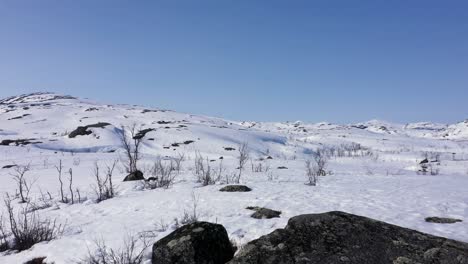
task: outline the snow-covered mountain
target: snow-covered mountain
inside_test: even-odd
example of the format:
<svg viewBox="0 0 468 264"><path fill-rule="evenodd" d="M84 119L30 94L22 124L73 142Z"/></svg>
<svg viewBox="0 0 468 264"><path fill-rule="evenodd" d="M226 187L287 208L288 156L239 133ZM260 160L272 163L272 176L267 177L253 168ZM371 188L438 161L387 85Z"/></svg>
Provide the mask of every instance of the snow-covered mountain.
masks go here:
<svg viewBox="0 0 468 264"><path fill-rule="evenodd" d="M139 106L102 104L91 101L52 93L35 93L0 99L0 195L17 193L17 187L11 175L15 173L14 165L31 165L27 176L34 184L30 195L32 200L41 199L41 193L50 192L54 205L38 211L41 215L68 224L65 233L59 238L19 253L0 254L0 263L21 263L34 257L45 256L50 263L71 263L85 256L89 250L94 250L92 241L100 237L112 248L120 247L126 233L139 233L153 229L153 240L158 240L172 230L173 219L179 217L193 205L192 197L197 196L201 220L221 223L226 227L231 238L241 245L286 224L289 218L298 214L340 210L367 216L430 233L468 242L468 121L445 125L427 122L422 123L398 124L377 120L354 124L341 125L323 122L314 124L299 122L243 122ZM119 135L123 127L134 126L143 133L141 170L148 176L152 164L158 158L169 160L181 155L186 157L174 185L168 189L145 190L139 184L120 181L127 175L120 164L115 174L118 190L117 197L96 204L92 186L94 182L93 167L96 162L103 166L123 157L124 153ZM238 194L217 191L230 175L237 174L239 145L246 142L251 156L240 182L252 188L253 192ZM77 204L64 204L59 201L56 165L63 161L65 170L73 169L73 187L81 190L84 202ZM304 165L305 159L312 159L319 148L330 156L327 169L331 174L320 178L317 186L307 186ZM197 153L207 159L207 163L221 175L215 185L201 186L194 176L194 159ZM263 206L282 211L281 218L262 220L250 218L246 206ZM444 226L425 223L423 218L434 215L461 218L464 222ZM426 157L439 159L433 165L439 175L419 175L420 161ZM154 231L156 224L169 227ZM75 133L80 126L83 133ZM0 213L6 210L1 206Z"/></svg>
<svg viewBox="0 0 468 264"><path fill-rule="evenodd" d="M181 149L188 148L212 154L229 155L224 149L238 145L243 142L248 142L251 149L258 154L270 152L274 155L301 155L308 152L318 144L335 144L340 141L347 142L346 135L353 135L367 139L356 142L365 145L369 139L380 140L384 138L392 138L396 140L411 138L417 140L432 139L442 143L445 139L468 140L468 121L450 125L427 123L397 124L376 120L358 124L342 125L326 123L309 124L300 122L272 123L250 122L238 122L159 109L149 109L139 106L98 104L87 100L81 100L75 97L46 93L36 93L0 99L1 139L32 139L43 142L33 146L41 149L80 152L105 152L119 149L119 141L116 131L122 126L128 126L136 123L140 129L153 129L146 136L145 145L145 153L157 155L168 154ZM111 124L103 128L90 128L93 134L69 139L68 134L79 126L91 125L100 122L105 122ZM298 140L307 141L297 145ZM323 137L318 140L313 139L317 137ZM322 139L326 134L327 140ZM183 142L192 142L184 145Z"/></svg>

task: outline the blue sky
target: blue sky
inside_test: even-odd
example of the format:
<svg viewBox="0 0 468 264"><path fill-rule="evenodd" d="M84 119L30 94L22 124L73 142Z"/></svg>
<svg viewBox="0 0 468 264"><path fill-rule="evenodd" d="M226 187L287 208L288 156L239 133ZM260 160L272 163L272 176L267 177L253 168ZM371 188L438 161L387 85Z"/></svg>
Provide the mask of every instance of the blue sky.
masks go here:
<svg viewBox="0 0 468 264"><path fill-rule="evenodd" d="M312 122L325 121L340 123L358 122L376 118L399 122L427 121L454 122L468 118L468 1L333 1L227 1L160 1L50 0L34 1L0 0L0 97L36 91L50 91L91 98L106 103L129 103L173 109L179 111L217 116L238 120L258 120L271 121L300 120Z"/></svg>

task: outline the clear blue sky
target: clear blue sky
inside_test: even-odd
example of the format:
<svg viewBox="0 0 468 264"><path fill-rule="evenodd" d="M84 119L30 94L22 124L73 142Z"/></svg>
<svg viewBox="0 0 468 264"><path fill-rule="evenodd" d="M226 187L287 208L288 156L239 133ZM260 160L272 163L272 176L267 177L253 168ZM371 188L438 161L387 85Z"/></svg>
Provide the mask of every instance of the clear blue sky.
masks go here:
<svg viewBox="0 0 468 264"><path fill-rule="evenodd" d="M375 118L400 122L424 121L453 122L468 118L468 1L378 1L351 0L335 1L260 1L248 0L178 1L30 0L0 0L0 97L36 91L50 91L95 99L107 103L126 103L160 107L239 120L258 120L271 121L300 120L314 122L323 121L346 123L369 120Z"/></svg>

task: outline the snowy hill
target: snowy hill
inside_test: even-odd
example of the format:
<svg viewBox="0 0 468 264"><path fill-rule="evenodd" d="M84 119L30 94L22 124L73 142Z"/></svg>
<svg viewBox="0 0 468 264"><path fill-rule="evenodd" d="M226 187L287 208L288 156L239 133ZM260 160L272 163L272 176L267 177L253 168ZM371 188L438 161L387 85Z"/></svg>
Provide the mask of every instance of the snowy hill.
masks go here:
<svg viewBox="0 0 468 264"><path fill-rule="evenodd" d="M25 251L19 252L0 253L0 263L21 263L34 257L45 256L50 263L71 263L84 257L89 250L93 251L93 241L102 238L110 248L119 248L126 233L138 234L153 229L153 241L157 241L173 229L173 220L193 207L193 196L197 197L201 220L223 223L232 239L243 244L284 225L290 217L303 213L315 213L334 210L356 213L425 232L468 242L468 121L448 125L431 123L396 124L377 120L355 124L342 125L326 123L309 124L301 122L241 122L139 106L102 104L69 96L47 93L35 93L0 99L0 195L16 194L17 186L11 175L15 173L15 166L31 164L27 179L34 183L30 193L31 200L39 200L45 192L51 193L51 206L37 211L42 217L51 218L66 224L65 234L47 243L40 243ZM183 155L182 168L171 187L149 190L134 182L121 182L126 174L120 161L115 173L118 196L100 203L95 202L93 166L97 161L102 167L126 156L119 136L123 129L134 125L143 132L141 170L149 177L154 160L161 159L168 161ZM229 177L238 173L239 145L247 143L251 155L240 182L254 189L248 193L222 193L218 191L226 182ZM58 195L59 186L56 167L60 160L64 163L64 172L73 169L73 186L81 191L84 202L76 204L62 203ZM327 168L331 175L320 177L317 186L306 186L304 160L312 158L319 149L329 156ZM201 186L194 175L196 155L201 155L220 176L215 185ZM263 206L282 211L281 217L267 220L250 219L246 206ZM434 215L460 218L465 221L451 225L440 225L425 223L423 218ZM438 175L420 175L420 162L426 157L439 159L433 165ZM83 126L87 134L74 136L74 130ZM168 226L155 231L155 225ZM0 205L0 210L5 216L5 209Z"/></svg>

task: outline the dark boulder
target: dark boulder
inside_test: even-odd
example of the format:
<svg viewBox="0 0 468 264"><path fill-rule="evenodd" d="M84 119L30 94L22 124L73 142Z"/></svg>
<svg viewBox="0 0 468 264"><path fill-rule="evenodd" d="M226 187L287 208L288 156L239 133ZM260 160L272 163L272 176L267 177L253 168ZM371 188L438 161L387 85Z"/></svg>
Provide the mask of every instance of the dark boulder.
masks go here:
<svg viewBox="0 0 468 264"><path fill-rule="evenodd" d="M137 170L137 171L131 173L126 176L123 181L125 182L126 181L132 181L145 180L143 173L141 171Z"/></svg>
<svg viewBox="0 0 468 264"><path fill-rule="evenodd" d="M197 222L183 226L157 242L153 245L152 264L224 264L233 258L234 250L229 240L228 235L225 229L222 225L205 222Z"/></svg>
<svg viewBox="0 0 468 264"><path fill-rule="evenodd" d="M358 264L414 264L419 263L464 264L468 263L468 244L440 237L430 235L367 218L341 212L328 212L330 213L302 215L291 218L285 229L279 229L265 236L246 244L242 250L229 264L247 264L252 263L261 264L280 263L284 264L295 263L315 263L336 264L341 263Z"/></svg>
<svg viewBox="0 0 468 264"><path fill-rule="evenodd" d="M281 213L282 212L266 208L258 207L247 207L246 209L255 211L251 216L252 218L259 219L267 219L276 218L280 217Z"/></svg>
<svg viewBox="0 0 468 264"><path fill-rule="evenodd" d="M428 217L424 219L426 222L435 223L447 224L451 224L459 222L463 222L462 221L461 219L448 218L444 217Z"/></svg>
<svg viewBox="0 0 468 264"><path fill-rule="evenodd" d="M250 192L252 189L244 185L228 185L220 189L221 192Z"/></svg>

